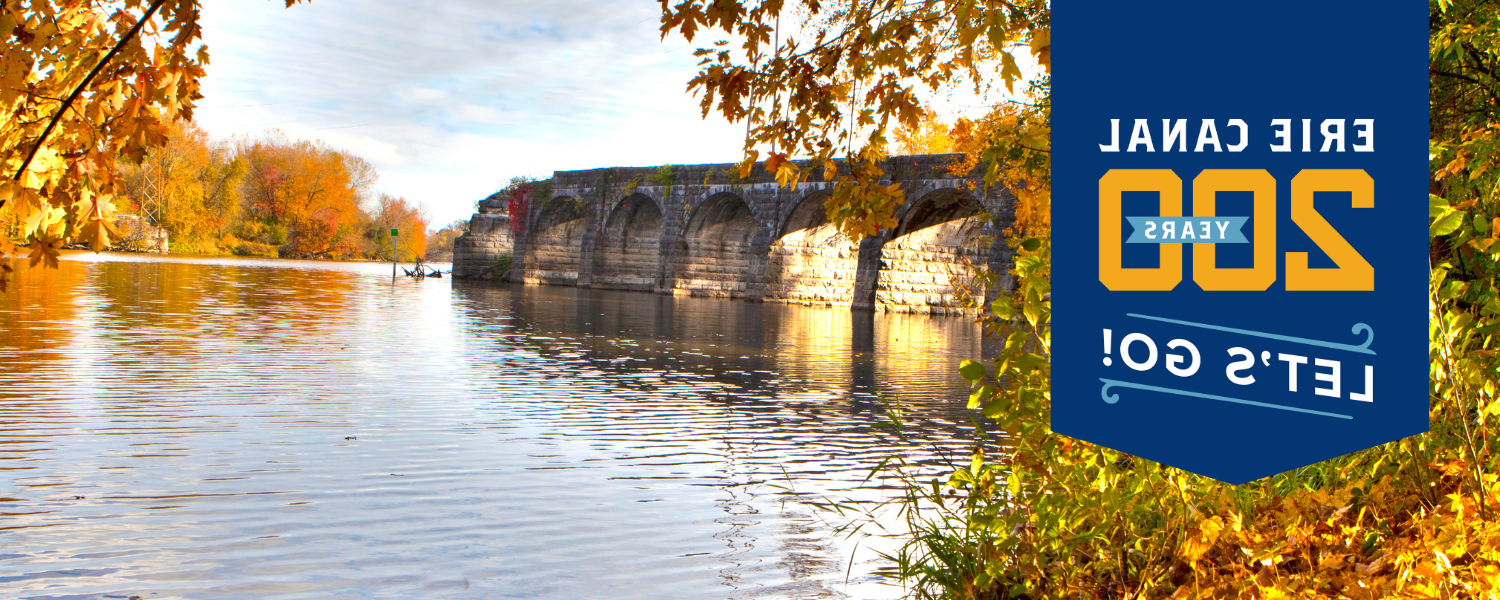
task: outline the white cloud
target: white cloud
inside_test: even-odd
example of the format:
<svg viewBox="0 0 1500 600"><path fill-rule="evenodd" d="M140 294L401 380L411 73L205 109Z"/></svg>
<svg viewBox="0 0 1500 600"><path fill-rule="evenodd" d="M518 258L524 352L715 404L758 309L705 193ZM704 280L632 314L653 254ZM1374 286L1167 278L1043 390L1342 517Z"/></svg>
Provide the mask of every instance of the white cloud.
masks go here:
<svg viewBox="0 0 1500 600"><path fill-rule="evenodd" d="M380 171L379 189L428 204L436 224L467 216L474 204L514 174L545 175L555 170L670 163L728 162L739 158L743 128L717 119L701 120L697 101L685 92L685 83L697 71L687 43L679 39L658 40L656 3L637 0L550 0L546 2L503 0L455 0L438 3L319 0L285 9L279 1L208 2L204 8L204 34L212 59L196 119L215 137L256 134L274 127L296 138L320 139L370 160Z"/></svg>
<svg viewBox="0 0 1500 600"><path fill-rule="evenodd" d="M497 109L491 107L465 103L459 106L457 111L459 116L468 122L480 124L487 124L500 123L503 113Z"/></svg>

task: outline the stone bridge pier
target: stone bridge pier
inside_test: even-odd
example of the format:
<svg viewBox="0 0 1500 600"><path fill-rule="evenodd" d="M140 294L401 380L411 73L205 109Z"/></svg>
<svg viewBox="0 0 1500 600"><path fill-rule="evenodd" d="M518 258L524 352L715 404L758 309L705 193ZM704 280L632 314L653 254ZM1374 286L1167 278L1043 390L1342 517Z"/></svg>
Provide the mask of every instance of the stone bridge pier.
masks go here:
<svg viewBox="0 0 1500 600"><path fill-rule="evenodd" d="M1001 285L1008 287L1011 255L1001 233L1013 221L1013 197L1004 188L986 188L980 179L950 175L946 169L962 155L891 156L884 168L892 183L900 183L906 199L896 213L898 225L855 243L841 236L827 218L824 203L832 191L832 183L806 182L789 189L779 185L758 166L750 180L739 180L730 164L559 171L550 181L534 186L523 226L511 241L508 230L497 226L504 204L493 197L482 202L468 233L456 242L454 275L475 278L506 254L512 254L511 280L529 283L826 305L901 312L962 313L959 288L971 288L970 265L986 265L1003 275ZM996 290L976 290L990 297Z"/></svg>

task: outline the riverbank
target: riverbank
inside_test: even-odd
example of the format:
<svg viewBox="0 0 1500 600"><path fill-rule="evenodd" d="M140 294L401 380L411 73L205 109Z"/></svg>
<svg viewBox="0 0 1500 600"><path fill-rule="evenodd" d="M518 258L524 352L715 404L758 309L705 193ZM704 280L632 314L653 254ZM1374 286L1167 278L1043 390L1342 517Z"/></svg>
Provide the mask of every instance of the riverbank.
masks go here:
<svg viewBox="0 0 1500 600"><path fill-rule="evenodd" d="M159 253L108 251L97 253L89 250L67 249L61 252L60 259L65 261L86 262L133 262L207 264L229 266L270 266L283 265L291 267L306 267L314 265L379 265L386 273L390 269L391 261L359 259L321 259L285 258L273 256L242 256L229 254ZM424 265L444 271L451 271L452 264L447 262L431 262L423 261ZM409 267L415 263L406 261L397 264ZM17 260L19 264L24 265L24 261Z"/></svg>
<svg viewBox="0 0 1500 600"><path fill-rule="evenodd" d="M1051 342L1050 261L1046 242L1017 259L1020 291L993 304L985 326L1008 343L995 360L966 363L960 370L974 389L970 404L1010 435L1001 446L981 439L969 462L952 471L945 486L910 477L904 513L913 534L897 557L894 572L922 598L1056 598L1067 597L1216 600L1222 598L1374 599L1379 598L1495 598L1500 592L1500 497L1494 427L1485 422L1495 414L1492 338L1471 328L1475 319L1454 298L1463 292L1450 281L1454 265L1441 262L1430 281L1430 431L1241 485L1229 484L1053 433L1045 424L1051 423ZM1488 272L1484 289L1495 290L1496 277Z"/></svg>

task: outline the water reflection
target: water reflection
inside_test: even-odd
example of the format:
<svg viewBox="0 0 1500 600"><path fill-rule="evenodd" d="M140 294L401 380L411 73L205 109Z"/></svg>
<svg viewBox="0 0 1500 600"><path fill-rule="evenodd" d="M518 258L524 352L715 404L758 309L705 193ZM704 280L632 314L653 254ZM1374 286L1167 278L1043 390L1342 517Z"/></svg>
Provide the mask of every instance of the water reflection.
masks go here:
<svg viewBox="0 0 1500 600"><path fill-rule="evenodd" d="M789 491L877 501L891 491L862 480L879 460L896 451L931 460L968 440L956 363L981 351L972 325L962 320L556 287L452 287L444 280L390 282L388 264L170 259L85 255L55 271L22 271L18 290L0 298L0 482L0 586L23 598L618 597L622 598L881 597L899 594L868 576L874 555L862 548L845 583L852 545ZM914 434L899 441L875 427L893 398L907 407Z"/></svg>
<svg viewBox="0 0 1500 600"><path fill-rule="evenodd" d="M984 355L975 325L963 319L941 319L901 314L881 314L792 305L732 302L710 299L539 286L505 288L461 286L454 293L480 315L512 315L520 327L511 331L552 334L582 345L607 368L640 360L658 369L692 366L706 376L769 395L815 391L838 395L861 403L875 399L898 400L910 408L951 413L953 393L962 389L954 375L959 361Z"/></svg>

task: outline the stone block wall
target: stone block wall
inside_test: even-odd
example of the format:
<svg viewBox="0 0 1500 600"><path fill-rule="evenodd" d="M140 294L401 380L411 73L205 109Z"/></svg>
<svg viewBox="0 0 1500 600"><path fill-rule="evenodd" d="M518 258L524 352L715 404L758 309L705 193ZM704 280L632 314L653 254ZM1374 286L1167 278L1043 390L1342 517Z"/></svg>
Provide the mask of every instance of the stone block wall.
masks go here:
<svg viewBox="0 0 1500 600"><path fill-rule="evenodd" d="M749 269L749 245L739 239L720 242L709 241L692 244L687 257L680 262L673 292L684 295L732 298L743 297L747 288Z"/></svg>
<svg viewBox="0 0 1500 600"><path fill-rule="evenodd" d="M567 285L576 284L579 271L580 243L585 225L584 219L580 218L553 225L533 233L530 242L528 261L524 270L524 282L536 284Z"/></svg>
<svg viewBox="0 0 1500 600"><path fill-rule="evenodd" d="M980 244L984 222L982 217L975 216L937 224L885 242L882 252L882 265L876 295L876 306L887 311L944 314L963 312L956 289L972 278L968 265L984 265L988 263L989 248Z"/></svg>
<svg viewBox="0 0 1500 600"><path fill-rule="evenodd" d="M514 244L510 217L504 212L508 205L506 200L500 199L497 194L479 202L479 211L471 217L469 231L454 240L453 274L457 277L498 277L503 273L493 273L491 268L504 256L513 256Z"/></svg>
<svg viewBox="0 0 1500 600"><path fill-rule="evenodd" d="M998 234L1012 220L1012 196L1002 188L985 188L980 180L947 173L958 155L892 156L884 169L907 195L897 215L899 226L857 243L840 238L827 222L823 206L833 184L813 181L783 188L759 167L751 179L738 180L735 165L728 164L562 171L532 191L525 226L513 241L516 267L526 283L554 284L799 303L846 305L856 308L910 312L950 312L958 310L951 274L967 261L1007 273L1011 253ZM471 250L455 257L455 275L474 277L488 248L471 223Z"/></svg>
<svg viewBox="0 0 1500 600"><path fill-rule="evenodd" d="M767 300L806 304L816 304L848 306L853 301L854 283L858 267L859 249L857 245L839 234L833 225L825 223L816 227L795 231L784 236L771 245L768 266Z"/></svg>
<svg viewBox="0 0 1500 600"><path fill-rule="evenodd" d="M591 287L602 289L622 289L652 291L659 286L658 268L661 249L663 218L654 201L643 195L633 195L622 201L622 206L613 212L599 239Z"/></svg>
<svg viewBox="0 0 1500 600"><path fill-rule="evenodd" d="M749 283L753 250L751 242L756 233L756 222L749 206L738 195L722 192L708 198L684 234L685 250L676 261L675 293L697 296L724 297L743 297Z"/></svg>

